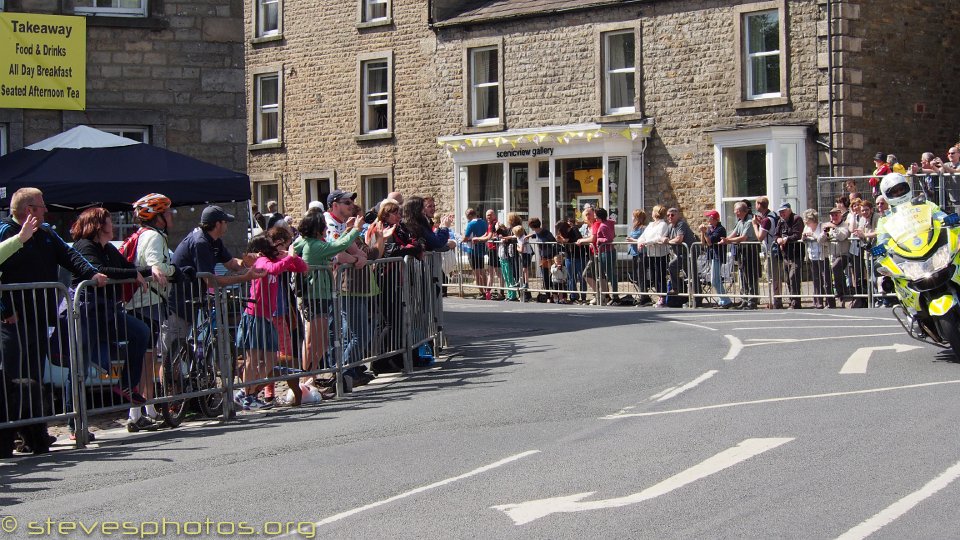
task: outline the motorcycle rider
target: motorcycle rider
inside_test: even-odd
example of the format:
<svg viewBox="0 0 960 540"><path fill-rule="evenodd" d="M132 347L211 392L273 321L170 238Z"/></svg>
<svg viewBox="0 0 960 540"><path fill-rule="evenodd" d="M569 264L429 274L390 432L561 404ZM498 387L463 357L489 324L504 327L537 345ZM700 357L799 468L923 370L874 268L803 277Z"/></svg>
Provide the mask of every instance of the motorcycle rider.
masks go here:
<svg viewBox="0 0 960 540"><path fill-rule="evenodd" d="M899 212L908 211L908 209L923 206L929 207L933 219L949 225L947 219L948 215L940 209L938 205L922 197L914 198L912 188L907 178L899 173L889 173L882 178L879 190L890 206L890 210L880 219L877 225L877 247L883 247L891 237L886 231L886 223Z"/></svg>

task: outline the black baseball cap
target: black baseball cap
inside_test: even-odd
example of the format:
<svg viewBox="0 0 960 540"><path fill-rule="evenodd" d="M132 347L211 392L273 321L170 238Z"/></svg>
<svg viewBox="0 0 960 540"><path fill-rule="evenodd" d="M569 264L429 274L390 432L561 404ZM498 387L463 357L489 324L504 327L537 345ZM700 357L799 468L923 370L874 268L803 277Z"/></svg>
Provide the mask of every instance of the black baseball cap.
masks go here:
<svg viewBox="0 0 960 540"><path fill-rule="evenodd" d="M224 211L221 207L213 205L205 208L202 212L200 222L202 224L214 224L220 221L233 222L236 218L232 215Z"/></svg>

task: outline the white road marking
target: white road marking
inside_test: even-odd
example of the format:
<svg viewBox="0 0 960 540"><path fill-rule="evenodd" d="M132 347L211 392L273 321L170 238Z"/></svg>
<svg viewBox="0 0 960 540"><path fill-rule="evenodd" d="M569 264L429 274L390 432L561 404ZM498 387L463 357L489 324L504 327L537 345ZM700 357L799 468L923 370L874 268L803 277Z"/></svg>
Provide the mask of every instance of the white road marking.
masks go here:
<svg viewBox="0 0 960 540"><path fill-rule="evenodd" d="M766 338L748 339L745 341L755 341L760 343L751 343L744 345L746 347L773 344L791 343L800 342L818 341L838 339L849 339L871 337L876 337L896 335L903 335L903 331L899 332L855 335L845 336L829 336L813 338L790 338L772 339Z"/></svg>
<svg viewBox="0 0 960 540"><path fill-rule="evenodd" d="M955 384L960 384L960 379L891 387L885 387L853 391L794 396L727 403L697 407L651 412L610 415L599 418L603 420L615 420L623 418L676 414L734 407L740 406L803 400L858 395L919 388Z"/></svg>
<svg viewBox="0 0 960 540"><path fill-rule="evenodd" d="M483 466L458 476L439 481L431 484L413 489L389 498L336 514L315 523L315 526L322 526L386 504L430 490L450 484L454 482L472 477L523 458L539 453L539 450L530 450L503 459L488 465ZM281 537L287 537L298 534L294 531Z"/></svg>
<svg viewBox="0 0 960 540"><path fill-rule="evenodd" d="M672 323L682 325L690 326L704 329L712 331L717 331L717 329L706 326L693 323L679 321L673 320Z"/></svg>
<svg viewBox="0 0 960 540"><path fill-rule="evenodd" d="M816 322L823 323L825 319L819 318L802 318L785 320L781 319L742 319L718 321L712 321L711 324L731 324L754 323L765 323L769 322L778 323L784 323L788 322L792 323L799 322ZM856 319L865 321L872 320L868 318ZM857 320L851 320L848 322L854 322Z"/></svg>
<svg viewBox="0 0 960 540"><path fill-rule="evenodd" d="M873 317L862 315L846 315L826 312L821 314L825 316L840 318L849 319L863 319L880 320L884 320L888 321L892 319L889 317Z"/></svg>
<svg viewBox="0 0 960 540"><path fill-rule="evenodd" d="M812 329L834 329L839 328L835 325L813 325L809 326L777 326L773 327L767 326L763 327L764 330L779 329L795 330ZM902 328L898 325L856 325L856 328L860 329L867 328ZM738 327L731 330L745 330L749 331L753 330L757 330L757 327Z"/></svg>
<svg viewBox="0 0 960 540"><path fill-rule="evenodd" d="M872 517L859 524L840 536L836 540L857 540L866 538L875 532L899 518L925 499L933 495L960 477L960 461L949 468L940 475L929 482L920 489L906 496Z"/></svg>
<svg viewBox="0 0 960 540"><path fill-rule="evenodd" d="M675 389L667 394L663 395L656 399L657 402L662 402L672 398L684 392L693 388L712 377L719 371L717 370L710 370L692 381Z"/></svg>
<svg viewBox="0 0 960 540"><path fill-rule="evenodd" d="M741 351L745 345L736 337L730 334L724 336L729 340L731 344L726 356L724 358L725 361L727 361L735 359Z"/></svg>
<svg viewBox="0 0 960 540"><path fill-rule="evenodd" d="M866 373L870 356L874 351L891 350L900 353L923 348L919 346L900 344L894 344L889 346L865 347L858 348L846 361L839 372L839 374L862 374Z"/></svg>
<svg viewBox="0 0 960 540"><path fill-rule="evenodd" d="M660 392L649 397L649 400L655 400L675 389L677 387L670 387Z"/></svg>
<svg viewBox="0 0 960 540"><path fill-rule="evenodd" d="M519 503L492 506L491 509L500 510L509 516L517 526L525 524L554 513L568 513L621 507L635 504L658 497L735 465L793 440L793 438L756 438L745 440L736 446L719 453L690 468L640 492L621 497L594 501L582 501L596 492L587 492L566 496L536 500Z"/></svg>

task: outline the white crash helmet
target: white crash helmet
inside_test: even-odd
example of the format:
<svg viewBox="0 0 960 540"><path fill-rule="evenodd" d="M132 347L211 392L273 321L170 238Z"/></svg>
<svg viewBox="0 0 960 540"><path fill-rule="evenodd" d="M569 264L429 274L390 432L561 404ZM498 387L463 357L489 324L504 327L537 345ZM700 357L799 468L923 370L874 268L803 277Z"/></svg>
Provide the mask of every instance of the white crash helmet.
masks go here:
<svg viewBox="0 0 960 540"><path fill-rule="evenodd" d="M910 183L906 177L899 173L889 173L883 177L880 183L880 193L884 196L891 207L895 207L910 201L913 197Z"/></svg>

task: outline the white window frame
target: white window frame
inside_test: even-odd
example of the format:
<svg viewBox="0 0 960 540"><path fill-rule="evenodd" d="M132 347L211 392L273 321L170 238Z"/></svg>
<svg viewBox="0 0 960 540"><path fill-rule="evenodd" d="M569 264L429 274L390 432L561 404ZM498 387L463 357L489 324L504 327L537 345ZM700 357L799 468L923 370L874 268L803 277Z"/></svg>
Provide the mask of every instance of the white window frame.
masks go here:
<svg viewBox="0 0 960 540"><path fill-rule="evenodd" d="M743 14L743 23L742 27L743 35L743 55L746 91L746 99L753 100L777 98L782 96L782 84L779 92L771 92L760 94L753 94L754 73L752 60L758 58L765 58L775 56L780 57L780 71L784 70L784 60L781 54L781 49L779 43L781 41L778 37L778 48L770 51L763 51L751 53L749 50L750 36L750 27L749 20L754 17L776 15L778 22L778 36L781 34L781 26L783 23L778 9L771 9L769 10L759 11Z"/></svg>
<svg viewBox="0 0 960 540"><path fill-rule="evenodd" d="M357 133L360 137L376 139L389 137L393 137L393 53L373 53L361 55L358 61L359 65L359 79L360 109L358 117ZM383 69L386 75L386 92L373 92L369 89L371 68ZM372 112L384 105L387 110L387 126L377 128L371 124L376 117Z"/></svg>
<svg viewBox="0 0 960 540"><path fill-rule="evenodd" d="M391 18L391 4L390 0L361 0L361 23L380 23L389 21ZM384 12L384 16L373 16L373 11L376 6L383 6Z"/></svg>
<svg viewBox="0 0 960 540"><path fill-rule="evenodd" d="M724 203L730 201L724 197L725 169L723 161L724 150L745 147L765 146L766 183L766 192L758 195L767 195L773 209L785 201L791 202L795 212L799 214L808 207L807 186L807 126L773 126L773 127L751 128L712 133L714 147L715 169L715 206L721 213L721 220L727 219ZM796 194L785 193L784 181L791 179L780 177L783 170L796 170ZM786 163L782 150L785 145L795 147L795 163ZM744 197L735 197L738 201Z"/></svg>
<svg viewBox="0 0 960 540"><path fill-rule="evenodd" d="M282 212L284 205L282 199L281 181L274 179L268 180L257 180L253 181L253 192L254 200L251 204L256 204L261 210L266 211L266 203L271 200L276 200L278 203L278 209ZM265 194L263 189L269 186L275 186L277 194L275 199L270 196Z"/></svg>
<svg viewBox="0 0 960 540"><path fill-rule="evenodd" d="M109 125L107 126L94 126L99 130L119 136L136 140L140 139L143 142L147 144L151 144L150 133L150 126ZM133 134L140 136L137 138L129 137Z"/></svg>
<svg viewBox="0 0 960 540"><path fill-rule="evenodd" d="M328 171L322 171L301 174L301 178L303 182L303 204L304 210L307 210L311 201L316 200L320 201L326 209L326 200L319 198L320 193L319 182L327 182L331 192L336 189L336 176L335 171L330 170ZM314 196L318 197L315 200Z"/></svg>
<svg viewBox="0 0 960 540"><path fill-rule="evenodd" d="M632 29L621 31L613 31L602 34L603 58L603 110L605 115L631 114L637 112L636 101L638 89L636 82L636 64L638 56L636 52L636 32ZM611 38L623 35L630 35L634 41L634 62L632 66L621 68L610 68L610 42ZM634 95L631 105L627 107L611 107L611 79L616 75L622 75L629 74L634 80Z"/></svg>
<svg viewBox="0 0 960 540"><path fill-rule="evenodd" d="M79 0L75 0L74 7L74 13L80 15L135 17L146 17L148 14L148 0L139 0L139 7L135 8L82 6L78 5ZM121 0L113 0L112 3L120 4ZM93 4L98 0L92 0Z"/></svg>
<svg viewBox="0 0 960 540"><path fill-rule="evenodd" d="M253 144L275 144L281 142L282 124L282 79L280 70L253 74ZM276 80L277 96L276 103L263 104L262 99L263 83L268 80ZM267 139L264 134L265 128L264 116L276 114L276 136Z"/></svg>
<svg viewBox="0 0 960 540"><path fill-rule="evenodd" d="M280 36L282 32L282 0L254 0L255 4L254 19L255 17L255 31L254 36L257 38L264 38ZM267 19L267 11L272 5L276 12L276 27L268 29L265 26Z"/></svg>
<svg viewBox="0 0 960 540"><path fill-rule="evenodd" d="M503 78L502 65L502 54L500 45L474 47L468 50L468 84L470 93L469 116L471 126L480 127L501 125L503 116L503 99L501 82ZM474 78L477 56L485 53L496 52L496 80L477 83ZM497 116L480 118L479 103L477 96L480 89L488 89L495 88L497 93Z"/></svg>

